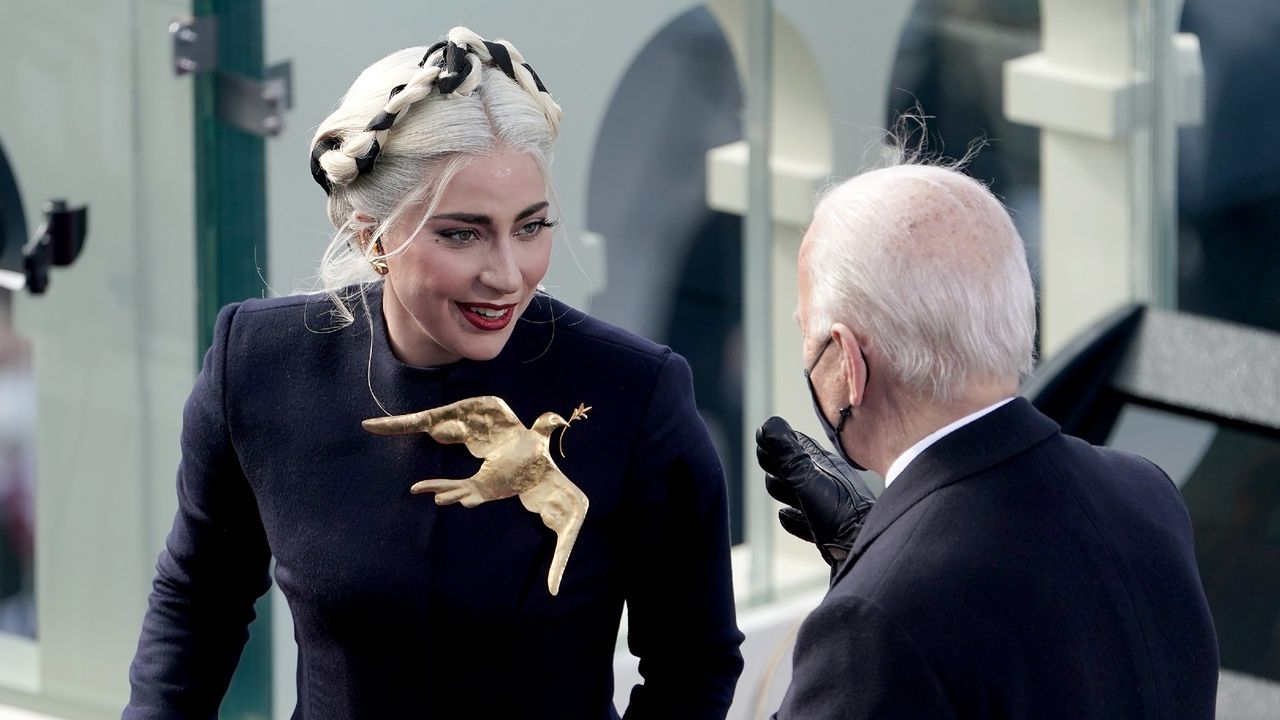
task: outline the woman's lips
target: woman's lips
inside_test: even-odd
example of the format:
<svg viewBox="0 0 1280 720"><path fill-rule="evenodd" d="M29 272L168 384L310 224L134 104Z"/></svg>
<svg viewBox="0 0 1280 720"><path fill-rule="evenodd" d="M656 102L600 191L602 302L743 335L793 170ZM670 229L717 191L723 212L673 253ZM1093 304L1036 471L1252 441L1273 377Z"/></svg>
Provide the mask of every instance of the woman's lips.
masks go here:
<svg viewBox="0 0 1280 720"><path fill-rule="evenodd" d="M460 303L456 303L462 314L471 324L479 329L487 331L496 331L505 328L510 322L514 315L515 304L498 305L487 303Z"/></svg>

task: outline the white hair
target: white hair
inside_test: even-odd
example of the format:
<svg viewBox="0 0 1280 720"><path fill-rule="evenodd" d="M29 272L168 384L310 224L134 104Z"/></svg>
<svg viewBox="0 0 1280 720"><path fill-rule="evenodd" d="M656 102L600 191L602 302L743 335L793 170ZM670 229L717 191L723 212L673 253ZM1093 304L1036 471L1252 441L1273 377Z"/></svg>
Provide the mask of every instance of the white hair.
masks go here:
<svg viewBox="0 0 1280 720"><path fill-rule="evenodd" d="M1023 243L1003 205L985 186L952 166L928 164L914 158L900 164L864 173L831 188L817 203L806 266L810 281L810 333L828 332L837 321L846 324L864 341L869 341L889 364L891 378L903 389L927 400L946 403L962 397L970 383L981 381L1020 381L1031 373L1034 353L1035 299Z"/></svg>
<svg viewBox="0 0 1280 720"><path fill-rule="evenodd" d="M312 140L313 170L328 192L327 214L336 231L322 257L318 271L319 287L332 298L340 326L352 323L352 313L340 290L377 280L369 260L377 259L374 242L359 242L362 235L378 239L407 209L426 202L429 214L452 177L472 159L500 152L528 153L549 185L553 143L558 132L560 109L513 46L504 40L489 44L468 29L459 27L448 32L447 41L466 51L466 79L444 95L438 84L457 74L444 67L444 46L406 48L388 55L362 71L332 113L319 126ZM509 77L490 52L495 44L507 49L513 74Z"/></svg>

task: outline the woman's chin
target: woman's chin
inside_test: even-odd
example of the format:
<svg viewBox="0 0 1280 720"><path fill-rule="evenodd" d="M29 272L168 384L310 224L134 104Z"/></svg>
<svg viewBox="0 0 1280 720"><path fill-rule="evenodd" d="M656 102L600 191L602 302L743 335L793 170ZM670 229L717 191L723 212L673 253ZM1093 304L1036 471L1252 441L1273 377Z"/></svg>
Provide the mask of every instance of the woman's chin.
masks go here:
<svg viewBox="0 0 1280 720"><path fill-rule="evenodd" d="M455 348L457 354L469 360L481 362L492 360L501 354L511 336L511 331L497 333L486 333L487 336L466 338Z"/></svg>

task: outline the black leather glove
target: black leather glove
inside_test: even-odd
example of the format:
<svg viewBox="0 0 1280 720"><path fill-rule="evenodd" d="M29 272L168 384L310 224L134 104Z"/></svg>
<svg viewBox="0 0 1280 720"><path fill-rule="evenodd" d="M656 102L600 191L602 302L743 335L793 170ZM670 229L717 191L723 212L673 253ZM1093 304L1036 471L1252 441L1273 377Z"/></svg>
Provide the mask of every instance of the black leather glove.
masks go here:
<svg viewBox="0 0 1280 720"><path fill-rule="evenodd" d="M770 495L787 506L779 510L779 520L784 529L803 540L815 543L824 560L833 568L847 556L875 500L862 477L842 459L822 447L810 437L793 429L784 419L774 416L765 421L756 434L758 464L765 472L766 488Z"/></svg>

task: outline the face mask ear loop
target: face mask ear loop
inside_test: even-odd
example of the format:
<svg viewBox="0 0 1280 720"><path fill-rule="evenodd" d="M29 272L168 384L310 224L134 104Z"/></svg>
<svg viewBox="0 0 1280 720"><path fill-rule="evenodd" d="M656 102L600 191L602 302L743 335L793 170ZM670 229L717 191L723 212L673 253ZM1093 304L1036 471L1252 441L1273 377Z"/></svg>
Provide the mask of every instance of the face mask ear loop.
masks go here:
<svg viewBox="0 0 1280 720"><path fill-rule="evenodd" d="M820 361L822 356L835 339L830 337L816 357L812 365L803 373L807 384L809 388L814 409L830 442L838 452L845 462L855 469L862 471L868 469L854 460L844 448L841 436L841 431L852 414L852 405L847 405L839 411L839 420L838 425L833 425L824 412L819 401L816 389L813 384L811 374ZM867 382L869 382L869 366L867 366ZM865 364L866 364L865 352L861 352Z"/></svg>

